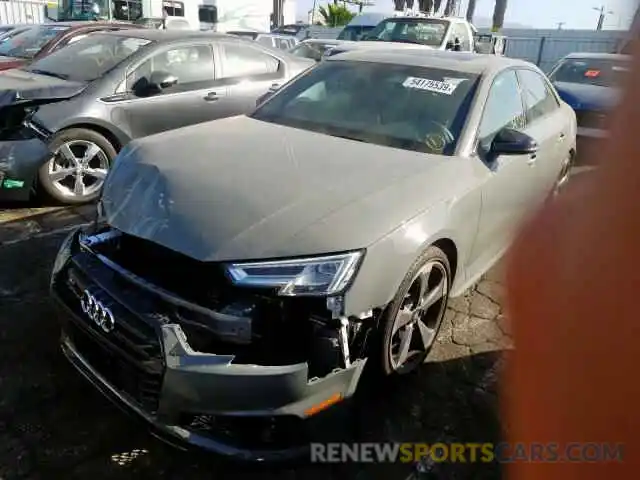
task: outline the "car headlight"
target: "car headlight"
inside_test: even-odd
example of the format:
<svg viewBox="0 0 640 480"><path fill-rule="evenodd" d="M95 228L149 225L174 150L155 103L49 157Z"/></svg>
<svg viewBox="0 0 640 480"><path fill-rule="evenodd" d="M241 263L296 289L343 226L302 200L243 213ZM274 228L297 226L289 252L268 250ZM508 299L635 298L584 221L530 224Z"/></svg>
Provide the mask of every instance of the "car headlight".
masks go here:
<svg viewBox="0 0 640 480"><path fill-rule="evenodd" d="M362 250L348 253L316 257L285 260L265 261L227 264L226 269L228 274L235 285L257 287L271 287L278 288L278 295L285 296L325 296L340 293L346 288L356 272L363 256Z"/></svg>

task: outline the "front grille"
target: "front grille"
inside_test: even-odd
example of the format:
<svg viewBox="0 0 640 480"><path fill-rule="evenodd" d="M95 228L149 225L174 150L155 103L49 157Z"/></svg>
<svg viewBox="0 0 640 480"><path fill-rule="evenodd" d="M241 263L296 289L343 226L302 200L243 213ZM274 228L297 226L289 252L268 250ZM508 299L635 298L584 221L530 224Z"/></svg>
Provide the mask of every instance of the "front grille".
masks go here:
<svg viewBox="0 0 640 480"><path fill-rule="evenodd" d="M164 362L162 348L158 331L152 322L145 321L141 316L149 314L143 302L132 305L125 305L99 286L96 279L113 274L102 268L101 276L96 270L98 265L91 265L89 255L81 254L76 256L66 272L54 287L59 296L75 315L65 327L65 331L78 351L97 372L101 375L115 388L128 396L146 411L153 413L157 411L164 370ZM114 330L106 334L90 320L82 310L80 302L81 296L85 289L91 289L92 293L111 310L116 320ZM127 301L135 301L139 299L128 298Z"/></svg>
<svg viewBox="0 0 640 480"><path fill-rule="evenodd" d="M606 129L607 125L608 117L605 113L597 111L581 110L576 111L576 115L577 123L578 127L596 129Z"/></svg>

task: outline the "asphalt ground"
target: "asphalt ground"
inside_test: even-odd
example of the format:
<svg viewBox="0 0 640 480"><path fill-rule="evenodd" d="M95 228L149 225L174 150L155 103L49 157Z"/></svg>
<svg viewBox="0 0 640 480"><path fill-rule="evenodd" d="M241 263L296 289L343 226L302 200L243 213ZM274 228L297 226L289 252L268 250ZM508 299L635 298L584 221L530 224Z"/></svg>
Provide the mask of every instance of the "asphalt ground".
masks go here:
<svg viewBox="0 0 640 480"><path fill-rule="evenodd" d="M183 452L163 444L148 433L144 425L125 415L95 391L64 359L58 346L59 330L47 292L50 269L59 244L70 227L90 221L93 207L70 208L0 205L0 480L23 479L103 479L164 478L181 480L223 478L244 479L406 479L413 469L407 464L356 464L326 465L305 463L281 466L233 464L223 459L195 452ZM496 391L500 367L511 346L508 324L502 310L503 290L500 268L495 268L466 296L451 301L438 343L424 368L416 374L385 386L369 385L349 415L354 427L348 440L401 442L493 442L501 440L501 432ZM428 478L467 479L500 479L500 467L492 464L444 464L433 464Z"/></svg>

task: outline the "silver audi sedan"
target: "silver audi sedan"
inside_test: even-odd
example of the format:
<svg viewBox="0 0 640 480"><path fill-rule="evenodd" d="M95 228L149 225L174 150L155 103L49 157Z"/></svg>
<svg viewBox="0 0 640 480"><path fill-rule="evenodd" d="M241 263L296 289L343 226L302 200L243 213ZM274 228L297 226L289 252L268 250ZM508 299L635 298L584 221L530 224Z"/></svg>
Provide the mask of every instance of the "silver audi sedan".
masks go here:
<svg viewBox="0 0 640 480"><path fill-rule="evenodd" d="M438 333L449 298L461 295L502 257L526 213L565 184L576 149L576 119L572 109L561 100L543 73L530 63L491 55L414 51L401 48L395 50L350 52L333 56L276 91L249 114L170 131L134 141L121 152L106 182L95 225L71 234L61 248L52 275L52 292L63 307L63 350L74 365L106 395L130 407L168 437L244 459L282 458L292 452L282 446L256 445L257 429L243 442L228 443L222 431L242 422L277 430L280 421L320 419L320 413L353 394L365 365L389 375L409 373L424 361ZM104 364L107 355L120 361ZM129 375L138 383L121 380Z"/></svg>

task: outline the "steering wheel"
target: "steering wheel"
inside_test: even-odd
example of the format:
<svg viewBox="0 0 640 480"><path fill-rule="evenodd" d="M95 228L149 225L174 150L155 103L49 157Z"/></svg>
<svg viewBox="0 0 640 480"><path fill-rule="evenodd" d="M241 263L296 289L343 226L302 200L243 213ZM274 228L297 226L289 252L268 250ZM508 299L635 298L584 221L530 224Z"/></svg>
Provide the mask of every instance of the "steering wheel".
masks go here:
<svg viewBox="0 0 640 480"><path fill-rule="evenodd" d="M441 135L446 145L455 142L455 138L453 134L449 128L445 125L437 121L433 120L428 120L428 123L436 127L438 130L437 134ZM429 132L426 136L432 135Z"/></svg>
<svg viewBox="0 0 640 480"><path fill-rule="evenodd" d="M436 153L443 153L447 147L449 145L455 142L455 138L451 131L442 123L432 120L427 120L428 123L436 127L436 131L429 129L425 134L424 130L416 133L414 138L416 142L425 144L431 150Z"/></svg>

